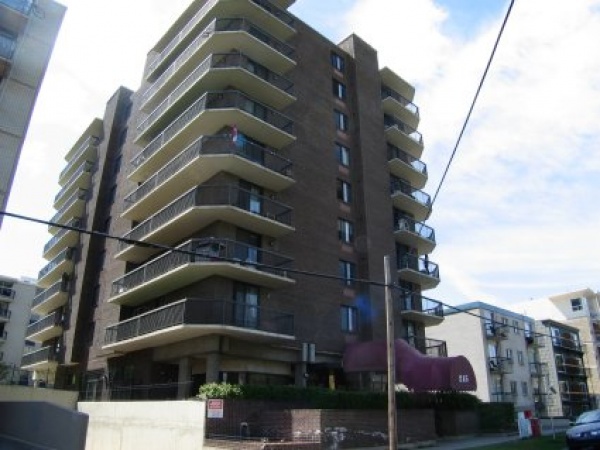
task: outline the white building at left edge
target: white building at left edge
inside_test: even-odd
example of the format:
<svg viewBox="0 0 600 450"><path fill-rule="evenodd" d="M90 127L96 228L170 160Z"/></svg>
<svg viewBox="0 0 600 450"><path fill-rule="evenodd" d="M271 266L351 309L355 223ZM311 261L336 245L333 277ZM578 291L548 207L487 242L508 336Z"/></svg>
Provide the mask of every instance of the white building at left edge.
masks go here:
<svg viewBox="0 0 600 450"><path fill-rule="evenodd" d="M34 342L26 342L25 337L27 328L30 322L32 301L37 292L36 280L23 278L17 279L0 275L0 363L8 369L0 379L0 383L19 382L19 369L23 353L32 351L35 347Z"/></svg>

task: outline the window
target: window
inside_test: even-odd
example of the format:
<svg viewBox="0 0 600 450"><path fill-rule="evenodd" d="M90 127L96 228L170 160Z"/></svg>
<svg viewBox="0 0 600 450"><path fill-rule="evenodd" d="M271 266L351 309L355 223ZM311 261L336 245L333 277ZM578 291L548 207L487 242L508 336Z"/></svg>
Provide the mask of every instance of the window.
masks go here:
<svg viewBox="0 0 600 450"><path fill-rule="evenodd" d="M344 72L345 66L345 62L343 57L338 54L332 51L331 56L331 63L334 69L340 71L340 72Z"/></svg>
<svg viewBox="0 0 600 450"><path fill-rule="evenodd" d="M357 321L358 319L358 311L356 307L341 305L341 328L343 332L350 333L354 333L358 331Z"/></svg>
<svg viewBox="0 0 600 450"><path fill-rule="evenodd" d="M515 381L510 381L510 391L512 395L516 395L517 393L517 382Z"/></svg>
<svg viewBox="0 0 600 450"><path fill-rule="evenodd" d="M570 299L572 311L581 311L583 308L582 304L582 300L581 298L578 298L574 299Z"/></svg>
<svg viewBox="0 0 600 450"><path fill-rule="evenodd" d="M235 288L235 292L234 297L235 301L234 310L234 321L236 326L247 328L258 328L259 324L259 288L250 285L238 284Z"/></svg>
<svg viewBox="0 0 600 450"><path fill-rule="evenodd" d="M349 127L348 120L348 116L345 114L335 109L334 113L335 125L337 130L346 132L346 130L347 132Z"/></svg>
<svg viewBox="0 0 600 450"><path fill-rule="evenodd" d="M353 280L355 277L356 268L355 270L355 264L351 262L340 260L339 263L339 274L342 279L345 285L350 286L353 284Z"/></svg>
<svg viewBox="0 0 600 450"><path fill-rule="evenodd" d="M335 80L332 80L332 92L335 97L341 100L346 100L346 86L342 83L337 80L333 79Z"/></svg>
<svg viewBox="0 0 600 450"><path fill-rule="evenodd" d="M510 360L512 360L513 356L513 350L509 348L506 351L506 357Z"/></svg>
<svg viewBox="0 0 600 450"><path fill-rule="evenodd" d="M520 329L519 322L517 320L513 320L513 330L514 334L519 334L519 327Z"/></svg>
<svg viewBox="0 0 600 450"><path fill-rule="evenodd" d="M521 383L523 384L521 385L522 389L522 395L523 397L527 397L528 395L528 384L526 381Z"/></svg>
<svg viewBox="0 0 600 450"><path fill-rule="evenodd" d="M338 219L338 236L340 240L345 243L351 244L353 242L354 236L353 224L345 219Z"/></svg>
<svg viewBox="0 0 600 450"><path fill-rule="evenodd" d="M519 350L518 352L517 350L517 356L518 362L520 365L524 365L524 356L523 352Z"/></svg>
<svg viewBox="0 0 600 450"><path fill-rule="evenodd" d="M336 154L338 162L340 165L348 167L350 164L350 152L349 148L343 145L337 143L335 144L336 150Z"/></svg>
<svg viewBox="0 0 600 450"><path fill-rule="evenodd" d="M345 203L350 203L352 200L351 190L351 186L349 182L337 179L337 199Z"/></svg>

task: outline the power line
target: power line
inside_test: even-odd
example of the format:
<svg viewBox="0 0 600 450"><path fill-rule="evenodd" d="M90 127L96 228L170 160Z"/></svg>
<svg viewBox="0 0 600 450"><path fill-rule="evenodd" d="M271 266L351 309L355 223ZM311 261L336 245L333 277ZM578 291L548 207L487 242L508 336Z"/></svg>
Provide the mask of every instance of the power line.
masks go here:
<svg viewBox="0 0 600 450"><path fill-rule="evenodd" d="M449 160L447 164L442 177L431 202L431 207L435 202L446 177L464 133L483 85L495 54L500 40L514 4L514 0L511 0L509 7L505 16L486 66L483 74L480 80L479 84L460 132Z"/></svg>

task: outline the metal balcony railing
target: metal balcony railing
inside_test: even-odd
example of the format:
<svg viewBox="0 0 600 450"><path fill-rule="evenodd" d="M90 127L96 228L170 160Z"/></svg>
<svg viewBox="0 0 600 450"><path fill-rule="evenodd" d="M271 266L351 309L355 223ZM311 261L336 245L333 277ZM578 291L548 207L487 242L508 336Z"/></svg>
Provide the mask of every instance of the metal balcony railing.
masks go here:
<svg viewBox="0 0 600 450"><path fill-rule="evenodd" d="M556 368L558 373L572 377L587 377L586 369L582 363L578 362L570 363L566 362L561 364L557 362Z"/></svg>
<svg viewBox="0 0 600 450"><path fill-rule="evenodd" d="M22 359L21 365L24 367L43 362L47 362L57 361L57 355L53 347L47 346L40 349L31 353L25 354Z"/></svg>
<svg viewBox="0 0 600 450"><path fill-rule="evenodd" d="M490 357L488 360L488 364L490 372L504 374L508 373L512 373L513 369L513 359L504 357Z"/></svg>
<svg viewBox="0 0 600 450"><path fill-rule="evenodd" d="M398 258L398 270L407 269L411 269L419 272L425 275L435 278L439 278L439 268L437 264L429 261L427 257L418 257L418 256L407 253Z"/></svg>
<svg viewBox="0 0 600 450"><path fill-rule="evenodd" d="M409 111L414 114L418 117L419 115L419 109L414 103L410 101L400 94L391 88L387 86L383 85L381 91L381 96L382 100L386 99L386 98L390 97L397 101L401 104Z"/></svg>
<svg viewBox="0 0 600 450"><path fill-rule="evenodd" d="M435 233L434 229L426 225L422 222L419 222L408 216L402 215L395 220L394 225L394 232L407 231L418 235L421 237L434 243L436 242L435 237Z"/></svg>
<svg viewBox="0 0 600 450"><path fill-rule="evenodd" d="M6 319L10 319L11 316L11 312L9 308L0 308L0 318Z"/></svg>
<svg viewBox="0 0 600 450"><path fill-rule="evenodd" d="M204 207L213 206L217 207L232 206L286 225L291 225L291 208L267 197L258 195L237 186L229 185L214 186L210 185L203 185L192 189L134 228L122 237L127 240L140 240L157 229L189 209L196 207ZM132 244L122 240L119 244L120 251Z"/></svg>
<svg viewBox="0 0 600 450"><path fill-rule="evenodd" d="M388 151L388 161L395 159L398 159L410 166L416 171L424 175L427 175L427 167L425 163L409 154L408 153L389 143L388 143L387 147Z"/></svg>
<svg viewBox="0 0 600 450"><path fill-rule="evenodd" d="M45 244L43 252L44 254L58 243L67 233L73 231L67 228L63 228L55 235ZM68 226L77 228L81 226L81 218L74 218L66 225Z"/></svg>
<svg viewBox="0 0 600 450"><path fill-rule="evenodd" d="M179 132L203 112L208 110L231 109L239 109L289 134L293 134L293 121L284 115L273 109L259 103L239 91L231 91L207 92L187 109L158 135L140 152L132 159L132 166L137 167L161 148Z"/></svg>
<svg viewBox="0 0 600 450"><path fill-rule="evenodd" d="M37 295L32 302L32 309L39 305L43 303L51 297L61 292L68 292L68 278L65 277Z"/></svg>
<svg viewBox="0 0 600 450"><path fill-rule="evenodd" d="M401 307L402 311L416 311L433 316L442 317L444 316L442 304L435 300L425 297L418 293L412 292L401 293L400 296Z"/></svg>
<svg viewBox="0 0 600 450"><path fill-rule="evenodd" d="M384 117L384 125L386 129L392 127L397 127L400 131L418 144L423 145L423 138L421 133L409 126L392 116L385 114Z"/></svg>
<svg viewBox="0 0 600 450"><path fill-rule="evenodd" d="M90 161L85 161L71 176L64 186L55 197L54 200L55 202L59 200L65 193L71 189L73 184L79 176L80 176L84 173L90 173L94 167L94 163Z"/></svg>
<svg viewBox="0 0 600 450"><path fill-rule="evenodd" d="M415 336L408 336L404 338L409 344L417 349L422 353L426 355L438 357L447 357L447 349L446 342L441 340L434 339Z"/></svg>
<svg viewBox="0 0 600 450"><path fill-rule="evenodd" d="M105 335L104 345L120 342L172 327L184 325L200 326L205 325L221 325L290 336L294 336L294 315L271 309L223 300L184 299L107 327Z"/></svg>
<svg viewBox="0 0 600 450"><path fill-rule="evenodd" d="M0 0L0 5L4 5L21 13L25 15L28 15L31 9L33 4L33 0Z"/></svg>
<svg viewBox="0 0 600 450"><path fill-rule="evenodd" d="M209 238L207 239L193 239L183 244L128 273L112 283L112 296L118 295L128 291L182 266L190 264L214 263L222 261L228 263L238 263L245 267L249 267L259 271L288 278L286 270L292 262L290 258L240 242L224 239Z"/></svg>
<svg viewBox="0 0 600 450"><path fill-rule="evenodd" d="M9 299L14 299L16 291L14 289L6 287L0 287L0 297L11 298Z"/></svg>
<svg viewBox="0 0 600 450"><path fill-rule="evenodd" d="M243 54L239 53L221 53L209 55L204 61L173 90L169 94L153 111L140 122L137 128L138 134L142 133L147 129L185 92L206 74L209 70L214 69L240 68L264 80L283 91L292 95L293 86L292 82L261 65L249 58ZM155 84L144 93L144 99L150 98L161 87Z"/></svg>
<svg viewBox="0 0 600 450"><path fill-rule="evenodd" d="M82 154L91 146L97 147L100 141L99 137L90 136L80 146L70 159L70 162L66 166L60 173L59 179L63 177L68 171L72 169L72 162L77 161Z"/></svg>
<svg viewBox="0 0 600 450"><path fill-rule="evenodd" d="M62 314L58 311L56 311L31 324L27 328L26 336L31 336L41 331L61 324Z"/></svg>
<svg viewBox="0 0 600 450"><path fill-rule="evenodd" d="M202 136L189 146L151 177L125 198L126 208L144 198L156 188L188 164L201 156L218 155L233 155L241 157L275 172L285 175L290 176L292 168L292 162L269 149L255 144L249 141L245 141L240 145L234 145L230 136Z"/></svg>
<svg viewBox="0 0 600 450"><path fill-rule="evenodd" d="M56 214L52 217L51 222L57 222L65 213L68 209L72 207L75 202L79 200L85 200L87 195L87 190L83 189L79 189L76 191L66 200L64 205L58 210Z"/></svg>
<svg viewBox="0 0 600 450"><path fill-rule="evenodd" d="M546 363L538 362L531 362L529 363L530 371L531 375L535 377L542 377L547 375L548 373L548 367Z"/></svg>
<svg viewBox="0 0 600 450"><path fill-rule="evenodd" d="M552 342L555 347L559 347L579 352L583 352L581 344L573 339L554 336L552 338Z"/></svg>
<svg viewBox="0 0 600 450"><path fill-rule="evenodd" d="M576 389L574 390L561 390L560 394L562 402L577 403L587 403L591 400L588 392Z"/></svg>
<svg viewBox="0 0 600 450"><path fill-rule="evenodd" d="M73 258L75 250L74 248L67 248L62 251L52 260L43 268L40 271L38 275L38 279L41 279L53 270L64 261L70 260Z"/></svg>
<svg viewBox="0 0 600 450"><path fill-rule="evenodd" d="M494 321L485 321L485 328L487 338L492 338L507 339L509 335L508 329L509 325L505 323Z"/></svg>
<svg viewBox="0 0 600 450"><path fill-rule="evenodd" d="M15 39L8 35L0 33L0 58L7 60L11 60L15 49L16 43Z"/></svg>
<svg viewBox="0 0 600 450"><path fill-rule="evenodd" d="M392 195L401 194L410 197L415 201L426 207L431 207L431 197L426 193L413 187L408 183L400 179L393 177L390 184L390 191Z"/></svg>
<svg viewBox="0 0 600 450"><path fill-rule="evenodd" d="M544 335L542 334L527 330L525 332L525 339L527 344L530 345L534 345L538 347L543 347L545 346Z"/></svg>

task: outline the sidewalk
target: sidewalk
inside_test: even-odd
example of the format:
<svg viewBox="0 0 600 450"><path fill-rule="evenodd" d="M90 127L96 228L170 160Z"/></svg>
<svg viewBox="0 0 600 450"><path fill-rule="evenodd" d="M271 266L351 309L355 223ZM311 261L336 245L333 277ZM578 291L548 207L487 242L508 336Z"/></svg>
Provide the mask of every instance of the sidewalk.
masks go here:
<svg viewBox="0 0 600 450"><path fill-rule="evenodd" d="M433 450L457 450L475 448L507 442L518 440L520 439L519 435L515 433L516 434L511 434L491 436L478 436L444 440L438 440L436 445L429 447Z"/></svg>

